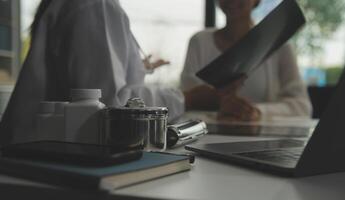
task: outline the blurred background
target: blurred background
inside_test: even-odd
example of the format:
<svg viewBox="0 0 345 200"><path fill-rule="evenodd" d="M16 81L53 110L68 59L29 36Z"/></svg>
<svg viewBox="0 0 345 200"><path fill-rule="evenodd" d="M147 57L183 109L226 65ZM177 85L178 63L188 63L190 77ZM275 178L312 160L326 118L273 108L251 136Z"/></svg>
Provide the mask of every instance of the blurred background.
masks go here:
<svg viewBox="0 0 345 200"><path fill-rule="evenodd" d="M130 19L132 30L146 54L152 54L154 58L161 58L171 61L170 65L161 67L145 79L148 84L164 84L178 88L180 74L182 70L189 40L193 34L207 27L222 27L226 21L222 13L215 5L214 0L120 0ZM298 0L304 11L308 21L307 26L295 37L290 41L294 46L297 53L301 73L305 82L309 85L309 92L317 108L322 106L327 100L324 96L331 93L342 71L345 59L345 25L344 21L345 9L344 0ZM39 0L0 0L0 112L2 112L7 102L21 66L30 45L29 31ZM282 0L262 0L261 4L256 10L253 16L257 23L279 4Z"/></svg>

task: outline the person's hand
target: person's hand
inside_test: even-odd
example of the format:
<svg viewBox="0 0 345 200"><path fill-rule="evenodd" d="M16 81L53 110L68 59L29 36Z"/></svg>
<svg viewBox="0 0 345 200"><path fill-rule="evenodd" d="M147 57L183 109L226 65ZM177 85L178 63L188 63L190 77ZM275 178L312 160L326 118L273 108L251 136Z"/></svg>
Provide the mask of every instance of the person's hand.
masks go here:
<svg viewBox="0 0 345 200"><path fill-rule="evenodd" d="M232 122L233 121L256 121L260 120L261 116L261 112L247 100L243 98L238 96L238 92L240 88L244 85L245 80L248 79L246 75L241 76L230 84L223 88L218 90L218 94L220 97L220 101L218 117L219 120L224 120Z"/></svg>
<svg viewBox="0 0 345 200"><path fill-rule="evenodd" d="M247 77L245 76L241 76L236 80L232 82L232 83L221 89L216 89L210 86L206 85L201 85L184 92L186 109L189 110L218 110L220 106L220 100L224 97L228 95L236 95L238 90L243 86L243 84Z"/></svg>
<svg viewBox="0 0 345 200"><path fill-rule="evenodd" d="M217 90L209 86L205 85L201 85L184 92L185 100L185 104L186 110L215 110L219 108L220 97Z"/></svg>
<svg viewBox="0 0 345 200"><path fill-rule="evenodd" d="M237 79L232 82L223 88L219 89L218 90L218 94L223 97L227 96L228 95L236 95L239 90L244 84L244 83L247 78L247 76L246 75L242 75Z"/></svg>
<svg viewBox="0 0 345 200"><path fill-rule="evenodd" d="M144 59L143 62L146 69L150 71L154 71L157 68L161 67L161 66L170 64L170 62L162 59L158 59L153 62L150 61L152 57L152 55L150 55Z"/></svg>
<svg viewBox="0 0 345 200"><path fill-rule="evenodd" d="M224 96L221 98L220 103L220 108L218 116L219 120L236 121L259 121L261 117L261 112L247 100L236 95L230 94L231 95Z"/></svg>

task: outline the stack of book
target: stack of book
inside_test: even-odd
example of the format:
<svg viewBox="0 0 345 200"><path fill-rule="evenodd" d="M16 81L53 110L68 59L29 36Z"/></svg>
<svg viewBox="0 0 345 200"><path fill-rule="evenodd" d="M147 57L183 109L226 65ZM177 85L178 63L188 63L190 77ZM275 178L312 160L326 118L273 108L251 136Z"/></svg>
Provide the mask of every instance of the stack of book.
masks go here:
<svg viewBox="0 0 345 200"><path fill-rule="evenodd" d="M4 157L0 158L0 173L46 183L66 187L70 187L82 189L105 190L111 190L134 184L185 171L190 170L192 159L188 156L159 153L153 153L145 152L140 160L134 161L127 163L112 166L102 167L88 167L64 164L59 164L40 161L27 160L8 158Z"/></svg>

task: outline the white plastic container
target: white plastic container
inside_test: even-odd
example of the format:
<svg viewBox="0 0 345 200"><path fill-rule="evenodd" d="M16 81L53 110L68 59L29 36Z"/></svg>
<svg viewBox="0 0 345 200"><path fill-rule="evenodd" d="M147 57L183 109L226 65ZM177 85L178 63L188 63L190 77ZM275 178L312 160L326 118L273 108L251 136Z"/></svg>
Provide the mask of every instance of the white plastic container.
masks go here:
<svg viewBox="0 0 345 200"><path fill-rule="evenodd" d="M99 101L102 95L100 89L71 89L71 101L65 108L65 126L66 140L69 142L73 142L93 144L99 144L100 140L100 111L106 106Z"/></svg>
<svg viewBox="0 0 345 200"><path fill-rule="evenodd" d="M56 130L52 131L53 133L53 139L57 141L66 141L65 124L65 107L70 103L68 102L55 102L55 106L54 115L53 114L52 119L54 125L54 129Z"/></svg>
<svg viewBox="0 0 345 200"><path fill-rule="evenodd" d="M39 111L37 115L37 135L35 136L36 140L46 140L61 141L65 141L65 136L64 107L69 103L67 102L41 102L39 107Z"/></svg>
<svg viewBox="0 0 345 200"><path fill-rule="evenodd" d="M55 107L54 102L41 102L39 105L39 110L36 117L36 134L34 138L37 140L46 140L46 134L48 130L52 127L51 117L53 116L55 109Z"/></svg>

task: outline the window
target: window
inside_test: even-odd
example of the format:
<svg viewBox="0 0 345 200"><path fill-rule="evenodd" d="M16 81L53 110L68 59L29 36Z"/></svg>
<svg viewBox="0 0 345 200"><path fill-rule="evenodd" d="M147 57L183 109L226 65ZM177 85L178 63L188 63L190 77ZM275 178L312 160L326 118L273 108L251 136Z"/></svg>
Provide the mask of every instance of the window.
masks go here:
<svg viewBox="0 0 345 200"><path fill-rule="evenodd" d="M24 38L28 36L29 34L30 26L33 20L37 7L40 2L40 0L31 0L29 1L25 0L21 0L21 17L22 27L21 25L22 37Z"/></svg>
<svg viewBox="0 0 345 200"><path fill-rule="evenodd" d="M147 83L153 83L165 84L177 86L183 66L189 40L192 35L203 28L204 20L204 8L205 4L204 0L169 0L171 1L163 0L122 0L121 3L130 18L132 30L138 41L142 49L148 54L152 54L153 58L163 58L170 61L170 65L161 67L152 74L147 76ZM31 23L37 6L40 0L29 0L31 1L22 0L22 27L24 46L26 46L29 29Z"/></svg>
<svg viewBox="0 0 345 200"><path fill-rule="evenodd" d="M183 68L189 40L193 34L200 30L202 30L204 25L204 9L205 4L204 0L169 0L171 1L163 0L122 0L121 3L128 14L131 21L132 30L142 48L148 54L152 54L153 57L166 59L172 62L170 65L159 68L151 75L147 76L146 82L153 83L167 84L173 86L177 86L179 82L180 74Z"/></svg>
<svg viewBox="0 0 345 200"><path fill-rule="evenodd" d="M1 0L0 3L0 115L2 114L6 106L11 94L15 80L18 74L20 64L19 61L20 41L19 37L20 33L19 31L20 21L18 18L19 14L19 0Z"/></svg>

